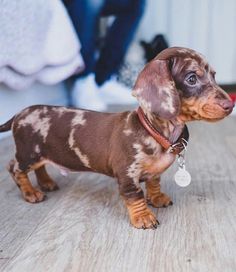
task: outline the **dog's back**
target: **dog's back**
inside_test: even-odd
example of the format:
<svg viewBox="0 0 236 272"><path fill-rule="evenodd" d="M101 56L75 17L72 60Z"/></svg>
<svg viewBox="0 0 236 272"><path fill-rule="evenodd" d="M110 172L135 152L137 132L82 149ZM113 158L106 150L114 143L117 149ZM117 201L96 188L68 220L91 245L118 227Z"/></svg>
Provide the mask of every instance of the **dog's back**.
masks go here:
<svg viewBox="0 0 236 272"><path fill-rule="evenodd" d="M26 108L6 123L0 127L0 133L12 129L13 135L15 139L16 147L16 158L19 158L19 165L21 170L25 171L29 170L31 166L42 160L47 160L71 170L79 171L84 170L92 170L106 174L112 174L107 159L103 163L103 158L111 156L109 147L113 138L120 137L119 133L124 130L124 123L125 117L130 112L118 113L104 113L85 110L72 108L61 107L41 105L37 105Z"/></svg>

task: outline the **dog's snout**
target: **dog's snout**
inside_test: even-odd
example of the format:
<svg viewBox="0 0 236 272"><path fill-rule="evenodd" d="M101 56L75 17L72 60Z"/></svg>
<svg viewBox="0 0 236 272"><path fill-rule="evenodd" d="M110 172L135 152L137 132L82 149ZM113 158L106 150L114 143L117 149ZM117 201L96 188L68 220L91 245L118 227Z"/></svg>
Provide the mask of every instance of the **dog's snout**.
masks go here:
<svg viewBox="0 0 236 272"><path fill-rule="evenodd" d="M226 99L228 100L224 100L219 103L220 105L225 111L230 112L233 110L234 106L234 102L233 101Z"/></svg>

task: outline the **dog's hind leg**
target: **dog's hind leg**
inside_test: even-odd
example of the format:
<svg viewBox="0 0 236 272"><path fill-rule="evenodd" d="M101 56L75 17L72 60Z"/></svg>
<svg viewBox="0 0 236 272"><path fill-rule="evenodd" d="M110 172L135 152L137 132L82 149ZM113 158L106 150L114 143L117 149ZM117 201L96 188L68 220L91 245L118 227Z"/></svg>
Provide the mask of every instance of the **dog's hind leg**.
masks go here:
<svg viewBox="0 0 236 272"><path fill-rule="evenodd" d="M166 207L173 204L169 196L161 192L160 182L160 178L156 178L158 179L149 180L144 183L146 183L147 195L147 200L148 204L158 208L161 207Z"/></svg>
<svg viewBox="0 0 236 272"><path fill-rule="evenodd" d="M19 188L20 189L24 199L28 202L33 203L35 203L43 201L45 198L45 197L44 193L37 189L33 187L29 179L27 174L28 172L23 171L19 169L19 165L17 161L13 160L11 160L9 164L8 169L11 175Z"/></svg>
<svg viewBox="0 0 236 272"><path fill-rule="evenodd" d="M44 165L40 167L36 169L35 168L35 172L37 179L37 181L39 185L43 191L54 191L59 189L58 185L52 180L48 174Z"/></svg>

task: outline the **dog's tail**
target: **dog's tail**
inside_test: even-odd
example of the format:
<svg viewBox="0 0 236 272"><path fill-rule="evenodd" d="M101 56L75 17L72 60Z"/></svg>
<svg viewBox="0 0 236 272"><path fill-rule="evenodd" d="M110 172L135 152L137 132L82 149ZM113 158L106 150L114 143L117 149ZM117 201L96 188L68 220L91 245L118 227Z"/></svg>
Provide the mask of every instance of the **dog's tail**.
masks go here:
<svg viewBox="0 0 236 272"><path fill-rule="evenodd" d="M2 125L0 125L0 133L3 132L5 132L11 130L11 128L13 121L15 117L16 116L13 117L8 121L4 124Z"/></svg>

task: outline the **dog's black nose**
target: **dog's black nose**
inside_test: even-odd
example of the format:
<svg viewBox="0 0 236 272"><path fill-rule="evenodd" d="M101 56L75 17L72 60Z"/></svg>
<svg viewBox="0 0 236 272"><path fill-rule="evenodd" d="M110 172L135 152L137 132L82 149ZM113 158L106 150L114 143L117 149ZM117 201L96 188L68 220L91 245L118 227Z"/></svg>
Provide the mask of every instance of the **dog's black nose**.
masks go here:
<svg viewBox="0 0 236 272"><path fill-rule="evenodd" d="M223 100L220 104L220 105L224 110L229 112L233 110L234 106L234 102L230 100Z"/></svg>

